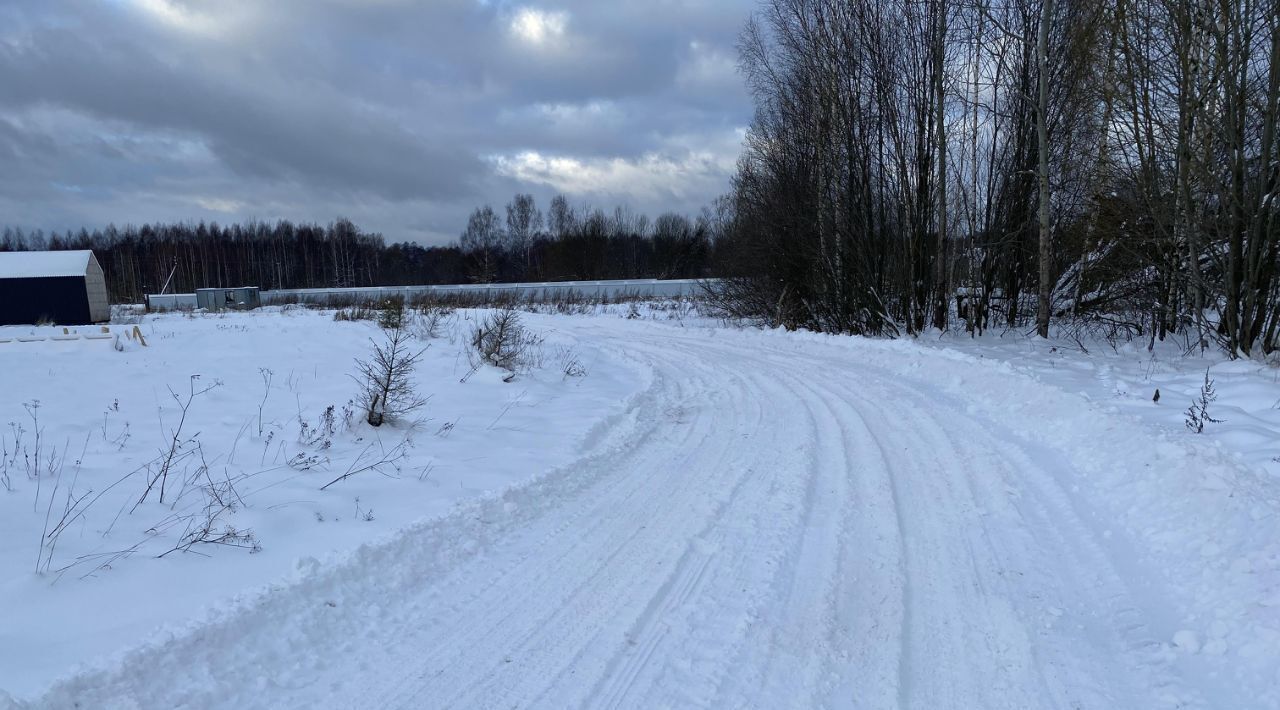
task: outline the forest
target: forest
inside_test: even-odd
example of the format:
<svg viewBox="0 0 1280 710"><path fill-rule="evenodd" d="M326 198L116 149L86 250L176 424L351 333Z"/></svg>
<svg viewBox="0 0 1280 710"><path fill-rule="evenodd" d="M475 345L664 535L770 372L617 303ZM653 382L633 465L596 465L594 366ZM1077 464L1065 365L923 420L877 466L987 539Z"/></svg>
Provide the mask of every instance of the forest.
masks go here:
<svg viewBox="0 0 1280 710"><path fill-rule="evenodd" d="M735 277L722 297L725 306L745 316L792 327L869 334L919 333L929 328L1021 328L1047 337L1051 328L1117 337L1178 338L1189 350L1218 344L1234 356L1274 352L1280 345L1280 287L1275 270L1280 243L1277 115L1280 104L1280 9L1274 0L766 0L740 37L740 64L757 107L731 195L733 226L717 246L722 271Z"/></svg>
<svg viewBox="0 0 1280 710"><path fill-rule="evenodd" d="M575 208L561 195L551 201L546 219L531 195L517 194L500 215L490 206L475 209L457 243L439 247L408 242L387 244L382 234L365 232L345 218L325 225L257 222L226 225L203 223L149 224L61 233L27 232L10 227L0 231L0 250L92 249L105 271L110 298L114 303L139 303L146 293L190 292L196 288L253 285L268 289L647 278L700 278L711 274L713 232L724 227L707 209L695 219L668 212L654 219L617 208L610 215L599 209Z"/></svg>

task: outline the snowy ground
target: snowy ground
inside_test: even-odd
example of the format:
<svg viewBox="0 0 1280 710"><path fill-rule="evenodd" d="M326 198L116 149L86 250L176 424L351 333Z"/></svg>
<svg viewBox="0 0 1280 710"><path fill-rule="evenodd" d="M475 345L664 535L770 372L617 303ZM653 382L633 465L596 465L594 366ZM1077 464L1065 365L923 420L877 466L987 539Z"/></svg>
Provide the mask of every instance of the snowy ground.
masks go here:
<svg viewBox="0 0 1280 710"><path fill-rule="evenodd" d="M416 426L370 428L356 415L348 428L342 410L356 393L353 360L365 356L380 330L371 322L334 322L332 312L293 310L191 318L175 315L147 317L142 326L146 348L126 338L124 353L113 349L113 339L18 341L17 337L62 336L62 328L0 328L0 409L9 488L0 486L0 608L10 610L0 617L0 691L30 696L79 663L155 638L158 625L173 633L210 616L206 606L238 606L232 597L278 582L318 559L329 565L421 518L443 515L456 503L523 481L572 459L593 428L643 384L643 373L624 367L595 367L600 353L557 332L564 323L544 323L535 329L545 337L542 366L505 384L503 371L487 368L459 382L471 370L464 344L474 313L460 313L441 338L431 340L417 371L421 392L431 397ZM262 551L206 545L154 559L177 544L191 519L201 522L205 503L203 463L215 484L234 479L239 510L220 517L219 524L252 531ZM164 505L154 488L147 502L132 509L170 444L181 413L168 388L187 398L195 373L197 389L221 383L192 402ZM37 562L43 530L54 529L67 505L68 490L86 509L58 539L50 562ZM27 463L34 458L36 424L25 406L37 401L44 476L29 477ZM406 457L320 490L340 474L377 462L403 444ZM306 422L314 439L329 405L336 411L334 431L305 444L300 422ZM564 359L577 357L588 376L564 377ZM18 427L25 456L14 452ZM264 384L264 369L270 370L271 389ZM50 458L61 476L49 475Z"/></svg>
<svg viewBox="0 0 1280 710"><path fill-rule="evenodd" d="M73 451L58 480L69 479L82 450L77 492L115 480L165 447L156 409L165 405L165 431L174 426L165 386L183 387L194 371L223 385L197 399L190 416L213 468L247 472L245 506L230 519L261 539L262 552L213 547L154 560L181 531L150 528L172 512L151 500L101 534L139 488L67 530L50 566L145 539L137 554L90 574L83 563L62 575L33 573L45 512L26 473L12 474L16 491L0 497L0 605L0 684L20 707L441 707L1274 708L1280 704L1280 445L1279 388L1274 367L1136 348L1075 350L1021 338L938 338L893 342L720 328L707 321L626 319L625 308L598 317L528 316L551 352L576 352L590 373L568 379L554 362L506 384L495 370L458 382L468 368L459 337L434 341L421 375L432 400L398 471L360 476L318 493L379 435L390 449L405 431L374 432L363 425L336 435L317 470L296 471L280 462L315 449L298 444L299 422L351 397L350 362L376 328L303 311L191 319L167 316L143 324L151 346L118 353L97 343L0 344L0 418L24 422L22 403L38 398L45 440ZM1192 434L1181 422L1209 367L1219 395L1204 433ZM262 437L256 425L262 366L276 372ZM124 420L132 436L117 448Z"/></svg>
<svg viewBox="0 0 1280 710"><path fill-rule="evenodd" d="M1076 393L1108 411L1138 417L1177 439L1185 433L1186 409L1198 399L1207 373L1218 396L1209 413L1221 423L1207 423L1202 436L1191 440L1209 444L1237 455L1246 464L1280 478L1280 357L1264 363L1256 360L1229 360L1216 349L1188 354L1184 343L1169 341L1155 344L1149 351L1147 341L1123 343L1089 342L1084 350L1074 340L1043 340L1014 333L993 332L976 339L960 334L921 337L919 344L959 351L982 359L1006 362L1020 373L1063 390ZM1160 392L1159 402L1153 401L1156 390Z"/></svg>

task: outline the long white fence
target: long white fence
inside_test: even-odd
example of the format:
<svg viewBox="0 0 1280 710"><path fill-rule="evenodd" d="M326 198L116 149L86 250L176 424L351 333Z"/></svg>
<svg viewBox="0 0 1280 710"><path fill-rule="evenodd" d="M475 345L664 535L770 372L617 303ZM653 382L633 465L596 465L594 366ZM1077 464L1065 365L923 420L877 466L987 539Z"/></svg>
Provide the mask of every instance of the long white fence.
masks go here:
<svg viewBox="0 0 1280 710"><path fill-rule="evenodd" d="M182 293L180 294L149 294L145 296L145 304L148 311L186 310L196 308L197 304L196 293Z"/></svg>
<svg viewBox="0 0 1280 710"><path fill-rule="evenodd" d="M616 280L413 286L300 289L285 289L260 292L262 306L295 303L325 305L357 302L378 301L398 296L410 300L427 296L475 298L483 302L507 298L531 301L561 300L568 298L581 298L593 300L613 300L630 297L655 298L674 298L699 294L706 281L694 279L634 279ZM196 308L196 295L192 294L162 294L146 296L148 310L154 311Z"/></svg>

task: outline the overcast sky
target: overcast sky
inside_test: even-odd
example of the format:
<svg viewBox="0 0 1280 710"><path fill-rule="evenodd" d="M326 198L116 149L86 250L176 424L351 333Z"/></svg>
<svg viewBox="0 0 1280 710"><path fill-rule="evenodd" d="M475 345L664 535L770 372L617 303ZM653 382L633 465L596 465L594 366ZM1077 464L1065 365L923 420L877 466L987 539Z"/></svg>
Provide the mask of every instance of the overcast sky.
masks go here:
<svg viewBox="0 0 1280 710"><path fill-rule="evenodd" d="M0 5L0 223L47 230L155 221L277 219L326 222L343 215L393 241L441 242L455 239L476 204L502 205L517 191L533 192L543 208L551 195L564 192L575 204L692 213L726 190L752 110L736 68L734 42L756 0L549 0L526 3L473 0L5 0Z"/></svg>

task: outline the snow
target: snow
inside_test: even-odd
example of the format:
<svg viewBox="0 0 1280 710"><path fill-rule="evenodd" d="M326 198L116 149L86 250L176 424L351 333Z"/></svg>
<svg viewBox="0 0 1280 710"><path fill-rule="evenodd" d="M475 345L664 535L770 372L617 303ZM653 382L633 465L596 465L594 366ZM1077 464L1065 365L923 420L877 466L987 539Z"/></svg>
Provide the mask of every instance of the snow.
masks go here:
<svg viewBox="0 0 1280 710"><path fill-rule="evenodd" d="M1066 392L1074 392L1099 406L1137 417L1180 442L1183 438L1186 409L1198 398L1207 372L1219 397L1210 407L1210 414L1222 423L1208 424L1203 436L1190 438L1225 448L1250 466L1280 477L1280 361L1231 360L1215 349L1187 354L1185 342L1157 342L1149 352L1146 341L1111 344L1104 342L1088 343L1087 352L1072 340L1043 340L1014 333L993 332L976 339L960 334L923 336L917 343L957 351L982 359L1006 363L1022 374ZM1161 395L1159 403L1151 401L1157 388ZM1178 455L1178 446L1168 448L1170 455Z"/></svg>
<svg viewBox="0 0 1280 710"><path fill-rule="evenodd" d="M94 255L88 250L73 250L71 251L36 251L0 252L0 278L85 277L89 260Z"/></svg>
<svg viewBox="0 0 1280 710"><path fill-rule="evenodd" d="M1183 629L1175 633L1173 637L1173 644L1184 652L1194 654L1200 650L1200 642L1198 634L1192 630Z"/></svg>
<svg viewBox="0 0 1280 710"><path fill-rule="evenodd" d="M298 443L299 415L313 427L326 406L341 408L355 393L353 358L366 355L378 327L368 322L334 322L332 312L293 310L192 318L169 315L149 317L142 327L148 347L123 337L124 353L112 348L113 339L20 342L14 337L62 334L62 328L0 327L0 393L0 418L12 453L12 427L24 427L24 442L32 449L34 426L23 404L38 401L45 451L67 456L53 513L56 520L64 505L67 482L76 478L75 495L100 492L168 447L165 435L177 422L177 407L166 388L187 395L190 375L201 374L196 386L223 383L195 400L183 432L197 436L213 474L252 475L236 487L246 506L225 521L254 531L263 551L207 547L154 559L176 543L182 524L155 531L172 516L198 511L199 496L190 492L174 511L152 499L129 514L145 485L142 471L108 492L61 536L47 574L33 574L53 479L44 475L40 489L25 473L21 456L8 472L14 491L0 491L0 608L22 611L0 620L0 689L19 696L34 694L76 665L176 630L292 573L297 559L336 561L423 518L444 515L455 504L505 487L570 460L594 426L641 386L632 370L593 367L598 355L586 349L577 354L590 368L587 378L567 378L556 369L560 337L554 327L540 328L549 360L543 368L505 384L502 372L488 368L459 383L470 368L461 344L474 313L455 321L449 337L431 341L418 370L422 393L431 397L416 430L358 424L351 433L339 432L328 451ZM319 487L344 472L372 441L390 449L407 437L413 446L397 470L364 473L319 492ZM136 553L95 572L108 558L90 558L59 575L53 572L81 557L125 549L142 542ZM258 435L258 406L264 395L261 367L273 370L273 384L263 411L263 434ZM300 452L328 460L304 472L284 463Z"/></svg>
<svg viewBox="0 0 1280 710"><path fill-rule="evenodd" d="M467 368L460 336L434 342L420 376L432 403L397 477L365 476L320 493L321 473L274 470L233 519L261 536L262 552L207 548L211 556L137 554L86 580L30 572L44 511L32 512L31 482L0 498L0 603L23 614L0 625L0 685L19 707L461 707L1272 708L1280 705L1280 523L1275 370L1266 364L1091 343L1087 354L1063 342L953 336L890 341L726 328L676 312L624 307L594 316L527 316L553 353L571 347L589 366L586 378L565 378L551 362L509 384L494 370L458 382ZM91 440L78 480L101 480L163 445L154 414L164 392L197 370L224 383L193 408L204 446L261 464L255 412L262 393L258 367L271 366L285 386L268 404L277 442L296 439L298 409L309 417L352 390L344 374L375 328L297 310L206 318L161 317L146 323L150 346L123 353L71 343L10 343L0 384L7 393L0 416L21 421L20 403L39 396L50 442ZM1198 393L1207 367L1219 394L1204 434L1187 432L1180 413ZM340 473L368 437L400 435L365 428L336 439L327 468ZM117 396L132 425L125 453L105 445L124 419L97 413ZM107 544L87 520L59 557ZM50 374L91 369L95 377L72 383ZM370 523L355 514L354 497L377 514ZM457 419L448 437L434 436L437 423ZM423 482L413 470L429 461L437 465Z"/></svg>

